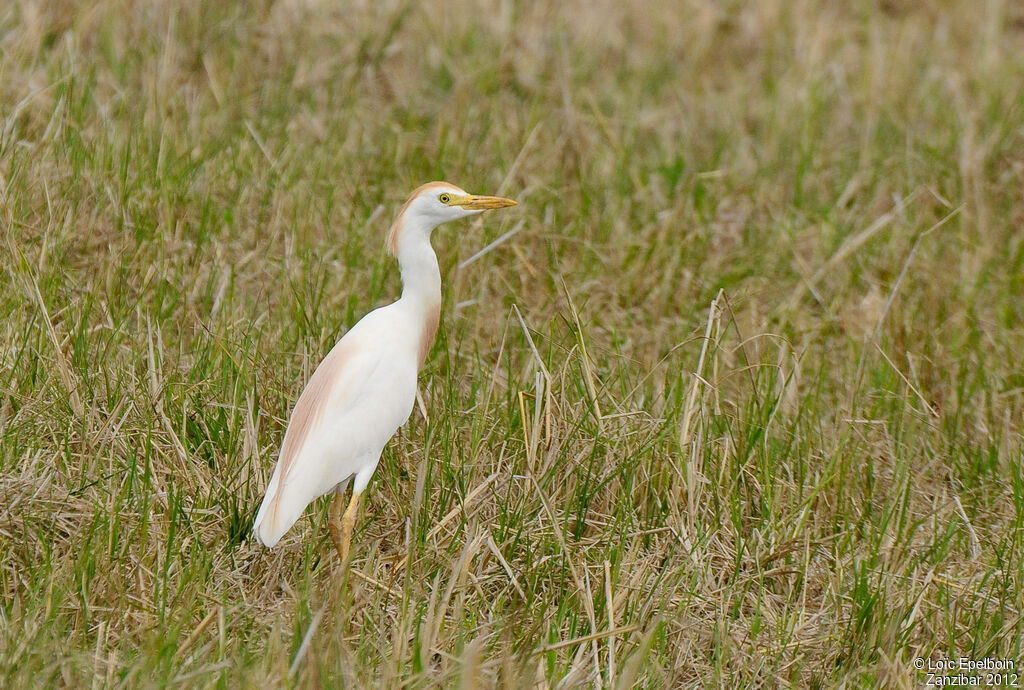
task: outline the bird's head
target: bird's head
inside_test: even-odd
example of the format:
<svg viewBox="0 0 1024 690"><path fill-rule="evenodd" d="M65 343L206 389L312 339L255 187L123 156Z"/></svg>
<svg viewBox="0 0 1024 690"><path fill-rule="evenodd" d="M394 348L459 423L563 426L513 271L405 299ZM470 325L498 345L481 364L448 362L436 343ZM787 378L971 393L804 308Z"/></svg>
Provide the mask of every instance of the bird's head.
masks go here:
<svg viewBox="0 0 1024 690"><path fill-rule="evenodd" d="M510 199L492 196L473 195L454 185L444 182L430 182L416 189L403 206L390 230L387 243L388 250L393 255L397 256L400 241L405 232L421 232L427 235L440 224L480 213L487 210L512 206L517 203Z"/></svg>

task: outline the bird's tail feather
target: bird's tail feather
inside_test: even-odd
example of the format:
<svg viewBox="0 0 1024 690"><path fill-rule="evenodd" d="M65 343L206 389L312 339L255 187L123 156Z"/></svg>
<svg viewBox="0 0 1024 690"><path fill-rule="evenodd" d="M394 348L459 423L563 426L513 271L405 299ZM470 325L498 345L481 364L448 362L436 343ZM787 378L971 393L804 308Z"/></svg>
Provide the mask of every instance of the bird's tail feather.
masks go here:
<svg viewBox="0 0 1024 690"><path fill-rule="evenodd" d="M275 471L253 523L253 532L258 541L269 547L273 547L279 540L290 524L283 529L279 529L277 517L279 501L278 491L279 487L279 473Z"/></svg>

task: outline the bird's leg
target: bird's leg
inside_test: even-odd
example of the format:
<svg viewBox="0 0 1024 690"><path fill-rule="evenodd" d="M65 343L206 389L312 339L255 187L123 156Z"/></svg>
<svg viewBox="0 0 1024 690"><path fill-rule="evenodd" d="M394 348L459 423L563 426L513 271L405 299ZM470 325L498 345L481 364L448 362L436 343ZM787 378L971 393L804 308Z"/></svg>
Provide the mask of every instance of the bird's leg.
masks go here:
<svg viewBox="0 0 1024 690"><path fill-rule="evenodd" d="M347 561L349 550L351 537L358 508L360 493L353 490L351 499L342 519L340 527L341 531L340 538L339 553L343 566Z"/></svg>
<svg viewBox="0 0 1024 690"><path fill-rule="evenodd" d="M342 534L342 523L341 519L343 502L342 491L336 490L330 509L328 523L331 538L340 557L343 562L348 548L343 547Z"/></svg>

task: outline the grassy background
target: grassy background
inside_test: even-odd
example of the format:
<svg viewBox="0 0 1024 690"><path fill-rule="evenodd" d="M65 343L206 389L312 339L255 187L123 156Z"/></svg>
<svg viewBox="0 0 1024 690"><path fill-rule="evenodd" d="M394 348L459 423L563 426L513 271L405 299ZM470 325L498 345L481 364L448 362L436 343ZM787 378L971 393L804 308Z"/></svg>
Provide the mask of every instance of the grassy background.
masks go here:
<svg viewBox="0 0 1024 690"><path fill-rule="evenodd" d="M19 0L0 9L0 619L0 684L64 686L439 685L456 687L917 686L916 657L1009 657L1024 667L1024 442L1024 233L1024 11L1014 2L727 2L397 3ZM272 552L252 544L248 531L295 399L317 361L362 313L398 295L398 271L381 247L390 219L411 188L433 178L517 198L521 206L434 233L446 286L441 332L420 380L424 405L385 452L357 525L352 572L339 574L326 531L326 501L318 502ZM471 262L478 250L511 231L510 237Z"/></svg>

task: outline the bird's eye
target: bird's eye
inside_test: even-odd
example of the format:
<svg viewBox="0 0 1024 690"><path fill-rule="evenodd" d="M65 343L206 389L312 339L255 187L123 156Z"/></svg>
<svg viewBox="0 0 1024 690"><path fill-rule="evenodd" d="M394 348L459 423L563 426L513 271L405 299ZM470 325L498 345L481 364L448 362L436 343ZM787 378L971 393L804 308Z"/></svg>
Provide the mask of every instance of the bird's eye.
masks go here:
<svg viewBox="0 0 1024 690"><path fill-rule="evenodd" d="M449 194L445 193L439 196L440 203L447 204L451 201L451 197Z"/></svg>

